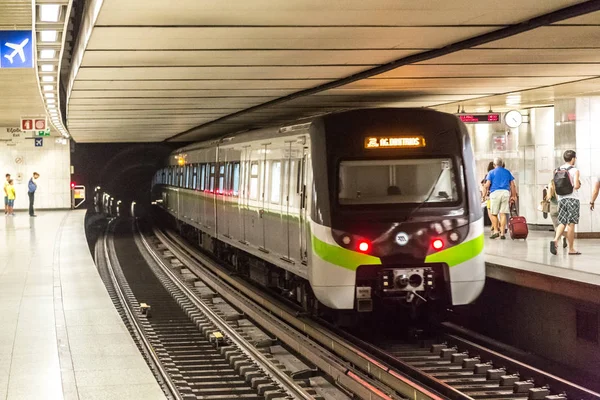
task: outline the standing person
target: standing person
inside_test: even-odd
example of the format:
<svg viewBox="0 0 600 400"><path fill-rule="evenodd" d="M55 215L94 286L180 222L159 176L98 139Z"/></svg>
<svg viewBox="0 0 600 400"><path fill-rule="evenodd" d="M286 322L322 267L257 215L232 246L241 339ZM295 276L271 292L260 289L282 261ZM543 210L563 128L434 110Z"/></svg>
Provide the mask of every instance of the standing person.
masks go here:
<svg viewBox="0 0 600 400"><path fill-rule="evenodd" d="M489 192L487 188L486 189L487 176L491 170L492 171L495 168L494 163L492 160L488 165L486 175L481 182L481 190L482 198L486 205L486 209L488 217L491 224L492 218L492 216L490 210L490 205ZM493 231L493 226L492 229Z"/></svg>
<svg viewBox="0 0 600 400"><path fill-rule="evenodd" d="M506 239L505 235L507 220L507 214L510 213L510 202L516 201L516 186L514 182L514 178L508 169L503 167L503 160L499 157L494 158L494 169L487 174L485 189L490 191L490 210L492 217L492 232L491 239L499 238Z"/></svg>
<svg viewBox="0 0 600 400"><path fill-rule="evenodd" d="M581 186L580 179L580 171L575 167L576 159L576 153L572 150L566 150L563 156L565 163L555 171L553 180L559 203L558 219L559 225L556 231L554 240L550 242L550 252L555 255L557 254L558 241L567 226L567 239L569 250L568 255L577 255L582 254L574 249L574 241L575 225L578 224L580 212L580 202L578 196L578 190Z"/></svg>
<svg viewBox="0 0 600 400"><path fill-rule="evenodd" d="M29 208L29 213L30 217L37 217L34 213L34 204L35 192L37 189L37 179L39 178L39 174L36 172L34 172L28 183Z"/></svg>
<svg viewBox="0 0 600 400"><path fill-rule="evenodd" d="M16 198L16 193L15 189L13 185L13 181L11 178L8 182L8 186L6 187L8 208L8 215L12 216L16 215L14 213L14 202Z"/></svg>
<svg viewBox="0 0 600 400"><path fill-rule="evenodd" d="M7 189L9 185L10 176L11 175L7 173L6 176L6 180L4 184L4 199L5 211L5 215L9 214L8 213L8 194Z"/></svg>

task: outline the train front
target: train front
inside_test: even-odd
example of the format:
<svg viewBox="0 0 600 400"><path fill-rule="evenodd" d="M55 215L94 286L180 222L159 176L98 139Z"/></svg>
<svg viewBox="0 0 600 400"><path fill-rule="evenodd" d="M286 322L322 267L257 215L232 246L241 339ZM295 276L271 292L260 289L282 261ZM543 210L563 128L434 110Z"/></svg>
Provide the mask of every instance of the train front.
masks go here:
<svg viewBox="0 0 600 400"><path fill-rule="evenodd" d="M400 304L418 307L426 304L440 306L467 304L475 300L484 287L485 267L483 256L483 220L478 187L475 180L473 154L465 126L454 116L425 109L373 109L346 112L326 117L313 136L314 205L311 214L312 250L309 276L314 292L320 301L332 308L371 311L376 304Z"/></svg>

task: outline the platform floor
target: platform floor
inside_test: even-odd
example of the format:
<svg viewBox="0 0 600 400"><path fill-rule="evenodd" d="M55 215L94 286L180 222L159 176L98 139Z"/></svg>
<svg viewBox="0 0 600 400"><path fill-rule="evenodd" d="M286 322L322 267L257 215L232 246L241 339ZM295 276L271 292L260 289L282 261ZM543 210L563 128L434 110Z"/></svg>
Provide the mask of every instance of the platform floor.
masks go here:
<svg viewBox="0 0 600 400"><path fill-rule="evenodd" d="M581 255L568 255L568 249L563 249L561 241L557 255L552 255L549 250L549 244L554 236L554 232L546 231L530 231L527 240L512 240L508 237L504 240L486 238L484 250L486 254L487 276L504 281L568 296L576 299L600 303L600 257L600 239L575 239L575 249L582 253Z"/></svg>
<svg viewBox="0 0 600 400"><path fill-rule="evenodd" d="M31 218L21 212L0 222L0 399L16 400L21 399L165 399L164 395L122 322L99 276L88 248L84 232L84 211L40 211L38 218Z"/></svg>

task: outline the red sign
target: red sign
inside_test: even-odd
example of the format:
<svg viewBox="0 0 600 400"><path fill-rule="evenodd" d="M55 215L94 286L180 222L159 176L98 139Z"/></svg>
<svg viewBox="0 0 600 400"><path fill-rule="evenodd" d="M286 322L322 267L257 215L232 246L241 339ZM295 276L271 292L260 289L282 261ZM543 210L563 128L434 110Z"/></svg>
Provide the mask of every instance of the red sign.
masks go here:
<svg viewBox="0 0 600 400"><path fill-rule="evenodd" d="M21 130L26 131L30 131L34 130L34 123L33 119L21 119Z"/></svg>
<svg viewBox="0 0 600 400"><path fill-rule="evenodd" d="M500 113L481 113L479 114L457 114L461 121L465 123L486 123L501 122Z"/></svg>
<svg viewBox="0 0 600 400"><path fill-rule="evenodd" d="M46 119L44 118L42 119L35 119L34 121L35 129L33 130L46 130Z"/></svg>
<svg viewBox="0 0 600 400"><path fill-rule="evenodd" d="M46 118L34 118L26 117L21 119L21 130L26 131L43 131L47 129L47 122Z"/></svg>

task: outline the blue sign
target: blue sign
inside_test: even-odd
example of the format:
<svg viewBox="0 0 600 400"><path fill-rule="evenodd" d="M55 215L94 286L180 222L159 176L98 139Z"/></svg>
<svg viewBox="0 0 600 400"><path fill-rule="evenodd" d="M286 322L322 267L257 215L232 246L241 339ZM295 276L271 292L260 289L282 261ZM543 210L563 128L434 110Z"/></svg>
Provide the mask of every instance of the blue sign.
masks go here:
<svg viewBox="0 0 600 400"><path fill-rule="evenodd" d="M0 31L0 68L33 68L33 50L32 31L13 30L15 31Z"/></svg>
<svg viewBox="0 0 600 400"><path fill-rule="evenodd" d="M43 138L36 138L34 139L35 145L35 147L43 147Z"/></svg>

